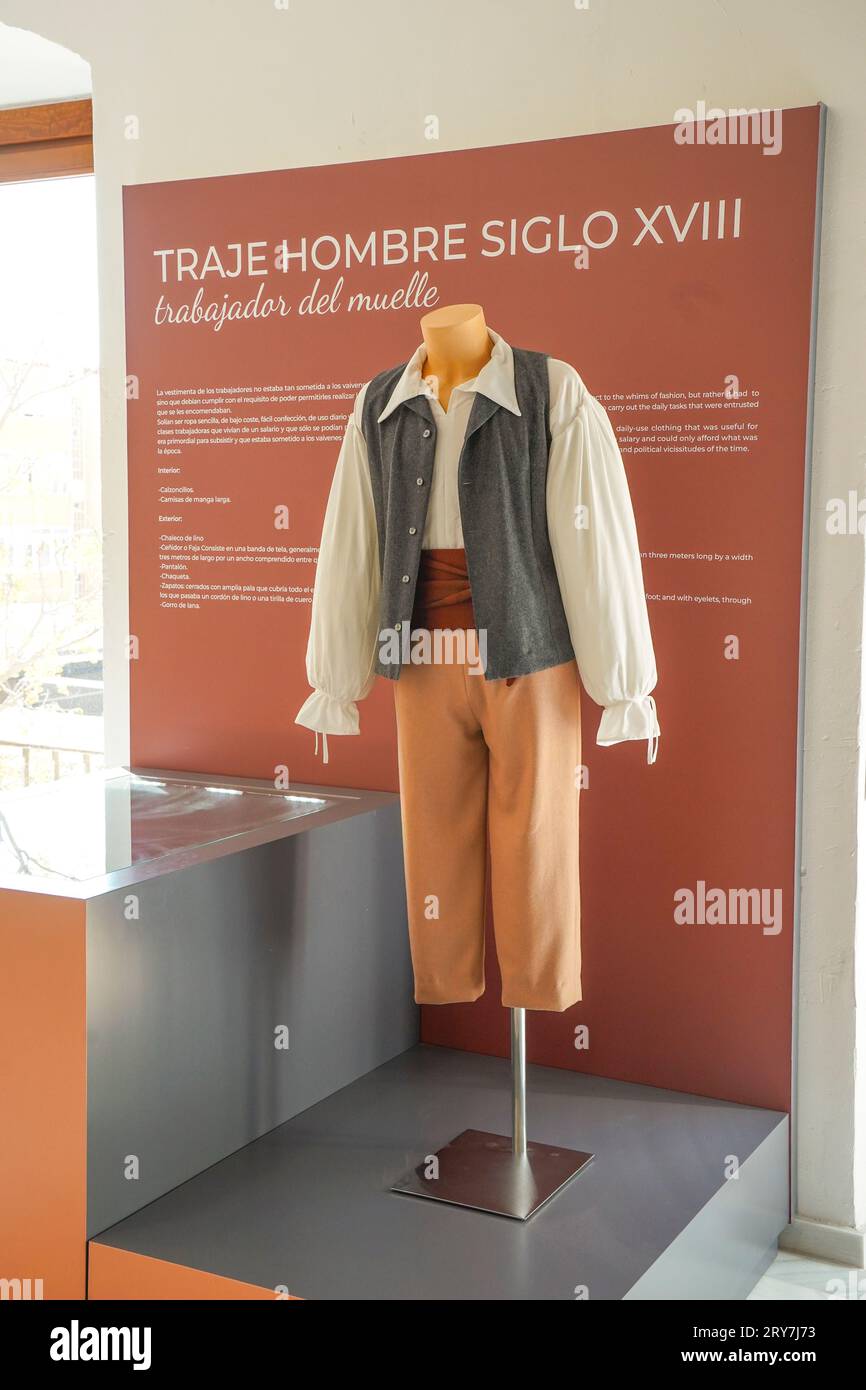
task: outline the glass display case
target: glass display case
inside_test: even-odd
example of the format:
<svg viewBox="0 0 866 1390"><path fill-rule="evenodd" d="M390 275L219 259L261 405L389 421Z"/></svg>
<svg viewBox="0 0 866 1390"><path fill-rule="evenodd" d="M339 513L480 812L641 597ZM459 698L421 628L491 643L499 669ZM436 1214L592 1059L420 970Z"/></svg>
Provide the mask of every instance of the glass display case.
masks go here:
<svg viewBox="0 0 866 1390"><path fill-rule="evenodd" d="M241 786L162 773L152 775L123 768L113 768L11 792L0 798L0 885L20 888L26 880L80 882L238 836L257 829L309 816L333 806L338 799L298 792L280 792L265 785Z"/></svg>

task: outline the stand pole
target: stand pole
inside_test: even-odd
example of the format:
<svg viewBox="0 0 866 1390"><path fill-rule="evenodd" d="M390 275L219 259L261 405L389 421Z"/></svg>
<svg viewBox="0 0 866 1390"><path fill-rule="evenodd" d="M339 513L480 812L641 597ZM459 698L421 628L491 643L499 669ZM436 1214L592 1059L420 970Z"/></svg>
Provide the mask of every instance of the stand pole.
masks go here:
<svg viewBox="0 0 866 1390"><path fill-rule="evenodd" d="M527 1152L526 1107L526 1062L525 1039L525 1008L511 1008L512 1118L512 1151L516 1156L525 1157Z"/></svg>
<svg viewBox="0 0 866 1390"><path fill-rule="evenodd" d="M554 1196L592 1161L592 1153L527 1140L526 1111L526 1075L525 1008L510 1008L510 1033L512 1084L512 1136L471 1129L464 1130L436 1153L435 1173L431 1170L430 1153L390 1188L394 1192L488 1212L525 1221Z"/></svg>

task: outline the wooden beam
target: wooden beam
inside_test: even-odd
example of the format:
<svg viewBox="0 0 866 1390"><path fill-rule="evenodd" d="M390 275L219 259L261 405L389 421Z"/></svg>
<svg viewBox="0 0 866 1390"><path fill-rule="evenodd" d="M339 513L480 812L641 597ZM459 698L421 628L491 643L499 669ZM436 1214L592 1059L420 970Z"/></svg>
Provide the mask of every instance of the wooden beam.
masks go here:
<svg viewBox="0 0 866 1390"><path fill-rule="evenodd" d="M0 109L0 183L93 173L92 102L88 99Z"/></svg>

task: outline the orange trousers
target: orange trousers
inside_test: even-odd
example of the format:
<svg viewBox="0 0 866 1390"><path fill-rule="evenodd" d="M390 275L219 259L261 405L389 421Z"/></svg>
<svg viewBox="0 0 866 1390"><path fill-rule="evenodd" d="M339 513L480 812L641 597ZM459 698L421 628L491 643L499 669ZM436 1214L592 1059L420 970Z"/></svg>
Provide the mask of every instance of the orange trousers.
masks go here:
<svg viewBox="0 0 866 1390"><path fill-rule="evenodd" d="M581 999L580 966L578 843L579 770L581 755L579 679L574 661L510 680L488 681L466 663L405 665L395 686L399 765L409 928L417 1003L438 1004L476 1000L484 991L484 943L488 861L496 947L505 1006L562 1011Z"/></svg>

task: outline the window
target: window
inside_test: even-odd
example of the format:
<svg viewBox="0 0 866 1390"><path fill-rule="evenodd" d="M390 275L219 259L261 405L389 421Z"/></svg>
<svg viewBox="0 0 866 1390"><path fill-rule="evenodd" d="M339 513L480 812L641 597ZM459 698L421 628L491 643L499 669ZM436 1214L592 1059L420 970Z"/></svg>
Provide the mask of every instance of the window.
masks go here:
<svg viewBox="0 0 866 1390"><path fill-rule="evenodd" d="M89 102L61 102L0 112L0 446L0 790L83 770L102 762L102 576L100 495L98 342L95 205Z"/></svg>

